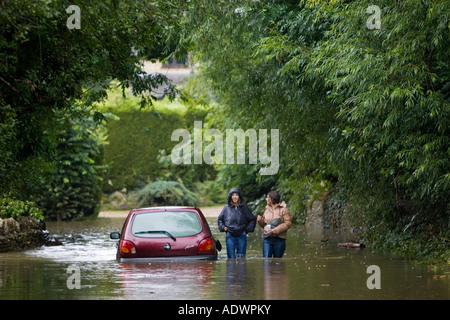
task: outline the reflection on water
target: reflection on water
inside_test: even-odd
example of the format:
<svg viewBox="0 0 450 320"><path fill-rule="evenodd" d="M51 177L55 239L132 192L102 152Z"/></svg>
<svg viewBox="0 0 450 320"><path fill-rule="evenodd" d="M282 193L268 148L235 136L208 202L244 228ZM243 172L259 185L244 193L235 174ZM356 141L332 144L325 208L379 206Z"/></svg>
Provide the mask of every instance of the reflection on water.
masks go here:
<svg viewBox="0 0 450 320"><path fill-rule="evenodd" d="M118 269L119 270L120 280L115 283L118 283L123 294L121 298L128 299L161 299L165 300L180 299L203 299L204 288L215 284L212 280L215 262L207 261L189 261L187 262L175 262L169 263L165 262L143 263L121 263Z"/></svg>
<svg viewBox="0 0 450 320"><path fill-rule="evenodd" d="M304 226L296 226L289 231L286 254L283 259L262 259L262 233L258 227L248 238L247 259L227 260L225 251L220 252L218 261L163 262L143 263L119 263L115 260L116 242L108 238L111 231L120 231L124 219L98 219L94 221L55 223L47 223L51 234L63 242L65 246L55 247L45 247L24 252L0 254L0 299L222 299L269 299L273 300L304 299L449 299L449 268L430 269L425 266L415 266L408 260L375 252L368 248L361 250L336 247L337 241L348 240L331 235L324 235L321 230L308 233ZM381 273L381 289L368 289L366 283L369 276L366 268L371 265L379 266ZM81 289L68 289L67 282L71 275L68 271L69 266L78 266L80 273ZM212 232L224 243L224 234L218 232L215 219L209 219ZM330 238L328 242L321 242L325 238Z"/></svg>

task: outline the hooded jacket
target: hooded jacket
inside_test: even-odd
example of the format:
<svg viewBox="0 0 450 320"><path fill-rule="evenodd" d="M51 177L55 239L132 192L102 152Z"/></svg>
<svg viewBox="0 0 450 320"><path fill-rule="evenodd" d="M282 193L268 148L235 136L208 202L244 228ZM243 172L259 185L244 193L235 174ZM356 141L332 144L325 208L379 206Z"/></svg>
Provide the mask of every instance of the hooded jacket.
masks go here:
<svg viewBox="0 0 450 320"><path fill-rule="evenodd" d="M220 232L225 232L224 228L227 227L228 229L228 233L232 236L241 236L244 232L248 233L253 232L256 225L256 218L248 207L244 202L241 194L238 188L232 188L229 193L227 197L227 203L222 210L218 218L218 226ZM240 203L238 206L234 206L231 202L231 195L234 193L239 193Z"/></svg>

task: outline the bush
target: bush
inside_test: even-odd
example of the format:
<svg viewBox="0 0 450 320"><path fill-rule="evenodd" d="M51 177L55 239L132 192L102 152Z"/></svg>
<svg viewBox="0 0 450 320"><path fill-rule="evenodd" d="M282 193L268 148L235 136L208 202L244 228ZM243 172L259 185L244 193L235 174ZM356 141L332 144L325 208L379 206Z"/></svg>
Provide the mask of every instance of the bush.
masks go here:
<svg viewBox="0 0 450 320"><path fill-rule="evenodd" d="M158 205L168 206L172 205L175 206L179 205L188 206L196 206L198 201L197 196L189 190L181 183L174 181L156 181L149 184L139 191L137 192L138 202L140 207L153 206L160 206Z"/></svg>
<svg viewBox="0 0 450 320"><path fill-rule="evenodd" d="M10 198L0 198L0 218L13 218L17 220L23 216L29 216L37 219L43 222L44 218L43 213L39 208L37 208L34 202L26 201L15 200Z"/></svg>
<svg viewBox="0 0 450 320"><path fill-rule="evenodd" d="M70 220L96 216L100 209L102 178L104 168L102 164L102 152L99 135L93 114L88 110L82 108L74 107L71 111L61 116L61 126L54 129L57 143L53 156L52 170L51 175L47 181L41 185L41 190L35 201L44 212L47 220Z"/></svg>
<svg viewBox="0 0 450 320"><path fill-rule="evenodd" d="M114 114L117 118L108 120L106 125L108 138L108 143L104 145L104 163L110 167L105 176L103 187L103 192L108 194L122 189L133 190L142 188L149 182L162 178L175 181L180 177L186 186L195 181L204 180L206 176L210 175L211 167L206 165L196 166L173 165L171 159L171 151L178 142L170 140L172 133L175 129L184 128L191 132L195 120L204 120L207 111L199 107L188 108L177 101L171 102L165 100L154 102L154 109L139 109L139 99L132 97L123 98L120 91L111 91L108 102L104 105L98 105L100 111Z"/></svg>
<svg viewBox="0 0 450 320"><path fill-rule="evenodd" d="M228 192L228 190L224 189L221 184L216 181L210 180L200 182L196 182L192 185L195 192L199 198L199 206L210 206L223 205L226 203Z"/></svg>

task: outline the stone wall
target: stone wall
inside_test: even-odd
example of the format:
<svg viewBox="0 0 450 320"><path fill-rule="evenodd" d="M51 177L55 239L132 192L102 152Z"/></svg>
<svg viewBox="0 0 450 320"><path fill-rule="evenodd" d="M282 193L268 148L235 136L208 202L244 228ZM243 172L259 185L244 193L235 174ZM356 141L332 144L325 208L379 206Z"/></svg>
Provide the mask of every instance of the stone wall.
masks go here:
<svg viewBox="0 0 450 320"><path fill-rule="evenodd" d="M20 219L16 220L12 218L0 219L0 252L18 251L35 248L44 245L46 241L45 224L34 218L30 217L21 217Z"/></svg>
<svg viewBox="0 0 450 320"><path fill-rule="evenodd" d="M318 235L322 234L323 228L323 202L318 200L315 200L310 207L307 208L307 214L305 224L307 230L309 235Z"/></svg>
<svg viewBox="0 0 450 320"><path fill-rule="evenodd" d="M315 200L307 210L307 214L305 223L308 234L319 236L325 233L328 234L324 237L332 237L336 236L340 241L359 241L363 233L362 226L359 225L351 219L351 204L345 201L344 197L338 192L337 185L333 184L328 191L324 200Z"/></svg>

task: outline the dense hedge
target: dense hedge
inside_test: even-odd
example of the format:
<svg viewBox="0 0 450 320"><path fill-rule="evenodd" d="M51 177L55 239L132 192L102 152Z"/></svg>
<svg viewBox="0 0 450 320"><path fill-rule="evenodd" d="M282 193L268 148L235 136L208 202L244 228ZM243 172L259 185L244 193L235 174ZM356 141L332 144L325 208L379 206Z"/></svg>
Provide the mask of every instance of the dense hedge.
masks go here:
<svg viewBox="0 0 450 320"><path fill-rule="evenodd" d="M113 93L108 105L101 107L103 111L112 113L117 117L108 119L106 125L108 137L108 142L104 147L104 164L108 167L102 191L107 194L124 188L128 191L142 188L150 182L161 178L166 180L182 178L184 183L189 185L192 181L187 180L199 180L186 177L186 172L191 169L195 171L196 175L201 175L202 172L214 170L203 165L197 165L193 168L183 168L183 166L173 166L160 160L161 150L163 154L170 155L172 148L179 142L170 140L172 133L175 129L182 128L192 131L195 120L203 121L206 115L206 110L199 108L187 108L177 103L170 103L163 101L155 104L153 109L139 109L137 99L117 97ZM170 165L171 177L165 177L165 170ZM178 171L178 177L173 177L173 173Z"/></svg>

